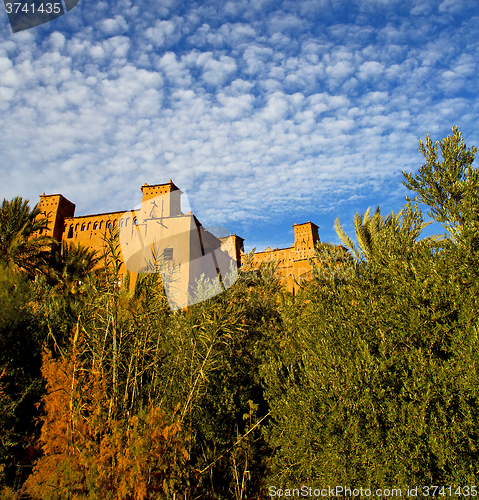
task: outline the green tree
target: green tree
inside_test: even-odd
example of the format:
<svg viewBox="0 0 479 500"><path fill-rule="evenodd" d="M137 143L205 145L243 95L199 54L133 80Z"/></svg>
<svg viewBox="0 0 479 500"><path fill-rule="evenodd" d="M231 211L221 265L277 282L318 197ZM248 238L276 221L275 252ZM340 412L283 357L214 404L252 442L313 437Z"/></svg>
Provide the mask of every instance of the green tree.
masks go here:
<svg viewBox="0 0 479 500"><path fill-rule="evenodd" d="M435 243L426 239L411 244L411 227L420 227L422 221L416 210L405 211L399 228L391 226L384 229L375 244L374 258L358 265L359 274L351 279L313 282L304 288L284 323L287 327L278 341L271 345L271 357L263 367L272 418L268 443L276 449L268 483L280 486L342 484L359 487L387 487L412 484L454 484L476 480L478 408L478 321L473 317L477 303L477 286L463 285L457 278L455 255L449 251L437 252Z"/></svg>
<svg viewBox="0 0 479 500"><path fill-rule="evenodd" d="M22 273L15 273L0 261L0 416L0 486L19 487L30 472L35 455L35 444L40 428L37 420L39 413L37 406L43 393L44 386L41 375L41 351L46 338L46 333L41 316L35 308L36 294L34 284Z"/></svg>
<svg viewBox="0 0 479 500"><path fill-rule="evenodd" d="M354 221L355 230L355 234L358 244L357 246L342 228L339 217L335 221L335 230L343 244L349 249L358 262L367 262L372 260L378 247L378 243L396 233L401 233L405 243L404 247L408 248L415 242L420 235L423 229L432 223L423 221L422 214L415 209L408 203L397 215L393 213L385 217L381 216L379 205L373 216L370 215L370 208L363 214L356 213ZM439 237L438 235L426 237L432 241L437 241Z"/></svg>
<svg viewBox="0 0 479 500"><path fill-rule="evenodd" d="M31 210L27 202L20 197L16 197L10 201L4 199L0 211L0 259L13 270L20 270L32 275L41 270L45 269L47 259L52 239L41 235L42 231L48 228L48 218L39 218L40 212L36 206Z"/></svg>
<svg viewBox="0 0 479 500"><path fill-rule="evenodd" d="M479 228L479 172L473 165L477 150L474 146L469 150L457 127L452 127L452 134L439 141L432 141L428 133L425 142L419 141L419 150L426 160L416 175L403 172L404 178L403 183L408 189L418 193L413 200L425 204L430 208L428 215L445 227L453 241L477 240L477 236ZM442 158L439 157L439 150Z"/></svg>
<svg viewBox="0 0 479 500"><path fill-rule="evenodd" d="M479 343L477 259L466 259L475 236L477 191L475 171L471 165L475 149L469 155L456 132L455 137L441 141L446 162L426 164L414 187L422 201L430 204L432 214L450 229L454 238L440 243L431 238L418 239L424 224L423 214L408 201L399 215L355 217L359 248L343 233L343 241L355 254L358 261L356 275L350 280L316 280L303 287L293 306L285 315L282 337L272 344L269 359L263 366L271 415L268 442L275 449L269 482L278 486L340 484L359 487L383 487L432 484L458 485L477 482L479 383L478 361ZM466 173L462 181L458 172L462 164Z"/></svg>
<svg viewBox="0 0 479 500"><path fill-rule="evenodd" d="M269 409L264 397L260 366L264 360L268 345L281 335L282 325L280 310L281 288L270 263L264 263L258 268L248 265L240 270L237 282L223 293L192 307L187 316L191 331L190 337L198 353L196 362L200 367L205 359L208 370L194 394L190 413L186 416L192 430L192 463L199 472L195 479L195 493L197 497L217 499L224 498L249 499L264 498L264 479L270 450L262 435L261 429L268 417Z"/></svg>
<svg viewBox="0 0 479 500"><path fill-rule="evenodd" d="M343 244L349 249L354 257L359 261L368 260L373 251L373 241L384 222L384 220L381 216L380 211L380 207L378 206L373 216L370 216L370 208L368 208L366 212L360 216L358 211L355 216L354 222L356 238L359 246L357 246L347 234L341 226L339 216L335 221L335 230Z"/></svg>
<svg viewBox="0 0 479 500"><path fill-rule="evenodd" d="M97 256L97 252L84 247L79 244L75 245L64 242L61 247L61 252L54 252L51 257L50 264L50 278L59 288L73 292L77 289L79 284L91 275L97 265L100 261L100 257Z"/></svg>

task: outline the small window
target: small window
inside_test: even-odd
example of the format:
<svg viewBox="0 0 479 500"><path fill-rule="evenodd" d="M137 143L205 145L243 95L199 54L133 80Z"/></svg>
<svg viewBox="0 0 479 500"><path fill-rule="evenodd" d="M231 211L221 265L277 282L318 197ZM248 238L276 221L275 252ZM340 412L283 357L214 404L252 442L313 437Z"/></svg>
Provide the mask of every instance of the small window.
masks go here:
<svg viewBox="0 0 479 500"><path fill-rule="evenodd" d="M120 228L124 227L125 222L122 220L121 219L119 226Z"/></svg>
<svg viewBox="0 0 479 500"><path fill-rule="evenodd" d="M93 225L93 230L97 230L99 229L99 225L98 222L95 222Z"/></svg>
<svg viewBox="0 0 479 500"><path fill-rule="evenodd" d="M73 236L73 225L70 225L68 233L67 238L72 238Z"/></svg>
<svg viewBox="0 0 479 500"><path fill-rule="evenodd" d="M110 228L112 227L112 223L110 222L107 223L107 228L111 229Z"/></svg>
<svg viewBox="0 0 479 500"><path fill-rule="evenodd" d="M171 248L165 248L163 252L163 257L165 261L169 261L173 260L173 249Z"/></svg>
<svg viewBox="0 0 479 500"><path fill-rule="evenodd" d="M81 231L85 231L87 228L86 224L82 224L81 229Z"/></svg>
<svg viewBox="0 0 479 500"><path fill-rule="evenodd" d="M135 227L138 223L136 218L134 219L133 220L133 225L135 225Z"/></svg>

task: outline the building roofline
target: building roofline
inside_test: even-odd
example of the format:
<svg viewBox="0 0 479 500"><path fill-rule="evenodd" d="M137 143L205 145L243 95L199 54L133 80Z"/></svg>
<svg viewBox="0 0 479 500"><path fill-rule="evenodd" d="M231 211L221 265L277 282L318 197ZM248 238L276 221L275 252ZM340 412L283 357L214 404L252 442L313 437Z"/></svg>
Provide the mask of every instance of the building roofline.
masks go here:
<svg viewBox="0 0 479 500"><path fill-rule="evenodd" d="M82 215L71 217L65 217L65 220L77 219L84 218L99 217L107 215L113 215L118 214L120 215L130 213L135 213L135 210L126 210L124 211L119 211L103 213ZM189 217L193 216L197 220L200 225L203 225L196 218L193 214L180 214L182 215L170 216L161 217L157 218L155 217L149 218L145 218L149 220L175 219L179 217Z"/></svg>
<svg viewBox="0 0 479 500"><path fill-rule="evenodd" d="M146 187L161 187L170 185L174 188L173 191L179 190L178 191L182 192L173 182L171 178L169 181L170 182L159 184L147 184L146 181L142 187L141 185L141 189L143 192L143 188Z"/></svg>
<svg viewBox="0 0 479 500"><path fill-rule="evenodd" d="M282 251L292 249L294 249L294 245L293 245L289 247L287 247L279 248L267 250L262 251L253 253L255 254L255 255L263 253L267 253L274 252Z"/></svg>
<svg viewBox="0 0 479 500"><path fill-rule="evenodd" d="M292 227L306 225L311 225L317 228L318 230L320 227L314 223L310 221L307 222L298 224L294 223Z"/></svg>
<svg viewBox="0 0 479 500"><path fill-rule="evenodd" d="M45 198L58 196L64 200L69 203L74 207L76 207L76 205L65 197L65 196L60 193L47 195L44 193L38 197L43 198Z"/></svg>
<svg viewBox="0 0 479 500"><path fill-rule="evenodd" d="M228 235L230 236L216 237L220 240L231 238L233 236L244 242L244 238L243 238L239 236L235 233L233 234Z"/></svg>
<svg viewBox="0 0 479 500"><path fill-rule="evenodd" d="M70 217L65 217L65 220L72 219L77 219L89 217L98 217L108 215L120 214L124 214L128 212L130 212L133 210L128 210L124 211L119 211L102 213L92 214L81 215Z"/></svg>
<svg viewBox="0 0 479 500"><path fill-rule="evenodd" d="M254 255L265 253L275 252L293 249L295 248L293 244L292 246L288 247L266 250L258 252L254 252ZM344 250L348 251L348 249L343 245L339 244L325 243L331 245L336 248L338 247L342 247Z"/></svg>

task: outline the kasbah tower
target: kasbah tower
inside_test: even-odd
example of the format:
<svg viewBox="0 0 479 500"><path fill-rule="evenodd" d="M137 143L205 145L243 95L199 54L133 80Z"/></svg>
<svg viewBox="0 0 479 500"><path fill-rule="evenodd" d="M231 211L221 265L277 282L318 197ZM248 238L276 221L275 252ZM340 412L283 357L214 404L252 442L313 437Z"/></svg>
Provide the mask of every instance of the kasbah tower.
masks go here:
<svg viewBox="0 0 479 500"><path fill-rule="evenodd" d="M78 244L102 254L105 249L105 235L109 229L140 225L143 221L137 219L133 214L140 214L128 210L87 215L75 216L75 204L60 194L47 195L42 193L38 207L42 216L48 218L49 223L46 235L61 243ZM220 246L222 251L237 262L238 266L244 264L247 257L244 253L244 240L235 234L224 238L217 238L203 228L200 222L191 212L187 214L182 214L180 198L182 193L170 178L169 183L152 185L145 184L141 187L142 195L142 216L161 224L165 222L179 224L184 224L184 220L187 216L203 234L201 252L207 252L208 248ZM277 275L290 292L297 289L297 283L302 279L310 280L313 275L312 268L308 258L315 259L314 245L320 241L317 225L309 221L301 224L294 224L294 243L292 247L269 249L255 253L251 264L255 266L263 262L276 262L278 267ZM175 256L170 249L164 249L166 258L175 262ZM159 195L164 201L159 208L154 201ZM59 251L60 247L56 245L52 251ZM121 273L127 272L123 263Z"/></svg>

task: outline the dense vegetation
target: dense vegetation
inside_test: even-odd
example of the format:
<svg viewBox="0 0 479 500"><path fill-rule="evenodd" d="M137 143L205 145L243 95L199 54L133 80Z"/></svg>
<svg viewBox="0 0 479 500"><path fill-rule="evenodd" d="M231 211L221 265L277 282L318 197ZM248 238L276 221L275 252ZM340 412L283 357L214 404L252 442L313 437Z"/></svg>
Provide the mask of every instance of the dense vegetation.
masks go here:
<svg viewBox="0 0 479 500"><path fill-rule="evenodd" d="M284 291L267 266L256 270L246 264L232 288L185 311L170 311L158 274L141 276L132 290L127 277L118 287L119 249L114 234L106 235L110 248L101 261L85 248L64 246L60 255L44 252L46 240L36 236L45 223L20 198L4 202L0 211L0 481L0 498L63 499L251 499L268 497L268 486L290 488L344 485L368 488L419 485L474 485L479 474L479 353L478 348L479 174L473 165L476 149L468 149L456 128L451 135L439 142L419 142L426 161L416 175L404 173L406 187L418 195L398 213L382 217L380 209L355 217L356 245L337 222L335 227L348 253L323 243L317 246L317 279L303 284L294 296ZM416 202L427 204L431 218L445 225L444 238L420 238L425 219Z"/></svg>

